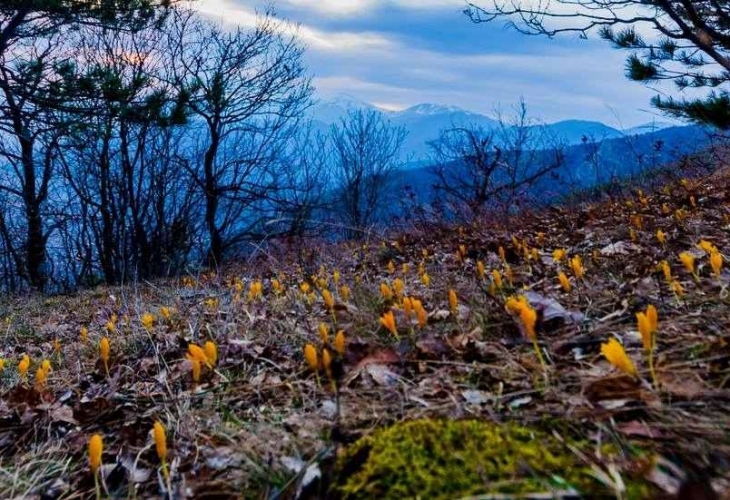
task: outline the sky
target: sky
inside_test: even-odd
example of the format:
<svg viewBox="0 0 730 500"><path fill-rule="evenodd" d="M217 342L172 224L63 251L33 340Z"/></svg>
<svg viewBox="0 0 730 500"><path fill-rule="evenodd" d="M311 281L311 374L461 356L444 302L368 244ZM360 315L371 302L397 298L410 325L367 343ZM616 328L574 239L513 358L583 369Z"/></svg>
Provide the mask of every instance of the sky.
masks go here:
<svg viewBox="0 0 730 500"><path fill-rule="evenodd" d="M273 4L277 17L290 20L306 49L305 58L319 98L325 100L343 93L393 111L424 103L453 105L472 111L494 116L497 109L508 113L523 98L532 119L545 122L573 119L597 120L618 128L626 128L653 121L669 121L650 106L649 99L658 92L624 77L625 53L594 37L583 40L572 34L553 39L523 35L504 27L504 22L474 25L463 13L465 2L460 0L277 0L198 0L191 5L209 17L222 23L249 26L255 23L256 13Z"/></svg>

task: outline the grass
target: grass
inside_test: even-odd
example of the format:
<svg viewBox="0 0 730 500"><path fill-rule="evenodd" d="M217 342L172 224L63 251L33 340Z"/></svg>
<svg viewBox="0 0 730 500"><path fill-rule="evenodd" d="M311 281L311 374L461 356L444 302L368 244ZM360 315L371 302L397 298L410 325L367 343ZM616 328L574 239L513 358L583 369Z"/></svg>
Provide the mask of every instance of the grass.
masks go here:
<svg viewBox="0 0 730 500"><path fill-rule="evenodd" d="M143 285L94 288L69 297L10 297L0 305L3 369L0 375L0 497L93 497L93 481L87 466L86 446L92 433L104 435L103 473L109 494L142 497L168 495L158 479L159 463L149 434L154 420L161 420L167 429L172 496L187 492L197 497L293 498L301 486L305 497L337 497L332 478L341 457L367 437L398 422L424 419L453 421L466 419L513 425L563 437L565 450L589 461L594 474L622 498L621 477L631 477L646 495L675 494L683 480L711 480L719 492L730 488L730 332L730 271L715 277L697 243L705 238L730 255L730 206L724 195L730 184L727 170L648 193L646 204L636 194L618 201L523 215L506 229L487 224L394 234L382 241L321 245L310 255L304 272L295 248L261 256L254 262L234 264L224 270ZM308 342L321 347L317 326L321 321L346 332L347 344L343 374L335 393L323 371L321 387L304 362L302 348ZM655 361L659 389L652 388L634 316L652 303L660 310ZM546 378L518 318L504 308L508 296L528 292L537 314L537 343L546 360ZM430 317L424 329L380 296L380 283L403 279L407 296L421 300ZM190 342L202 345L208 339L218 344L219 361L214 370L205 369L199 384L193 383L186 353ZM600 345L617 336L639 370L641 381L622 375L600 355ZM496 251L502 246L516 282L495 295L489 293L492 269L506 270ZM551 256L558 248L582 257L586 276L575 279L566 260L558 266ZM32 375L45 357L53 361L46 391L32 390ZM686 292L681 298L674 295L656 265L665 258ZM32 357L28 388L20 386L16 366L24 352ZM677 255L684 250L697 253L698 282L683 267ZM110 377L99 360L99 339L108 334L111 344ZM618 462L584 450L598 450L608 441L623 454ZM380 325L380 316L392 309L398 326L398 339ZM353 296L342 302L332 280L335 268ZM336 326L320 295L323 286L334 292ZM306 488L301 485L307 467L317 465L322 480ZM248 301L249 283L261 279L264 297ZM632 242L627 228L639 213L643 226ZM571 278L572 290L566 293L557 281L559 268ZM457 290L458 318L449 310L448 289ZM112 314L118 315L117 332L109 335L104 327ZM150 332L139 321L145 311L156 315ZM521 245L538 249L538 260L524 259ZM278 296L271 288L271 278L278 278L287 290ZM556 304L584 318L576 321L554 308ZM657 228L667 233L666 247L655 241ZM426 287L418 274L419 264L432 280ZM477 260L485 263L485 279L477 276ZM78 337L82 326L90 330L87 344ZM53 338L61 342L61 357L53 353ZM169 320L160 316L162 306L173 310ZM676 209L686 210L686 217L674 217Z"/></svg>
<svg viewBox="0 0 730 500"><path fill-rule="evenodd" d="M0 496L4 498L29 498L35 496L38 491L59 491L63 489L64 479L74 473L74 462L67 449L62 443L55 443L41 442L23 453L15 454L12 464L4 459L0 464Z"/></svg>

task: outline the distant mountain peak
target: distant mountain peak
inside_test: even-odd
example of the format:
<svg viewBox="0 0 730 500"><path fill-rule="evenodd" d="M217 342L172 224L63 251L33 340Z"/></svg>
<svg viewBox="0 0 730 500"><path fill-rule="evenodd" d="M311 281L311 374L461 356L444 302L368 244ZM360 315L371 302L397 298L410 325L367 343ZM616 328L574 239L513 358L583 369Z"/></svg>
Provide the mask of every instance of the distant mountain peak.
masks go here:
<svg viewBox="0 0 730 500"><path fill-rule="evenodd" d="M393 125L405 127L407 134L402 150L403 158L425 159L430 153L429 143L438 138L441 131L457 126L475 126L485 130L493 130L499 127L499 122L489 116L448 104L422 103L397 111L390 111L346 93L338 93L322 97L313 107L310 115L316 122L320 130L327 131L329 126L339 122L351 112L357 110L375 110L384 113ZM569 119L551 123L535 123L530 125L540 129L567 145L578 145L589 139L596 140L612 139L630 135L640 135L659 130L672 124L657 121L626 130L619 130L597 121L581 119Z"/></svg>
<svg viewBox="0 0 730 500"><path fill-rule="evenodd" d="M637 135L659 131L668 128L673 127L678 125L677 123L673 123L668 121L654 121L638 125L624 130L625 133L629 134L633 134Z"/></svg>
<svg viewBox="0 0 730 500"><path fill-rule="evenodd" d="M319 104L322 105L337 106L349 110L363 108L376 108L371 104L346 93L338 93L326 99L321 100Z"/></svg>
<svg viewBox="0 0 730 500"><path fill-rule="evenodd" d="M335 123L350 112L360 109L379 109L371 104L361 100L349 94L343 93L339 93L332 96L322 99L315 103L312 112L312 116L316 119L328 124Z"/></svg>
<svg viewBox="0 0 730 500"><path fill-rule="evenodd" d="M474 114L456 106L430 103L421 103L403 110L402 113L409 113L421 115L433 115L457 113Z"/></svg>

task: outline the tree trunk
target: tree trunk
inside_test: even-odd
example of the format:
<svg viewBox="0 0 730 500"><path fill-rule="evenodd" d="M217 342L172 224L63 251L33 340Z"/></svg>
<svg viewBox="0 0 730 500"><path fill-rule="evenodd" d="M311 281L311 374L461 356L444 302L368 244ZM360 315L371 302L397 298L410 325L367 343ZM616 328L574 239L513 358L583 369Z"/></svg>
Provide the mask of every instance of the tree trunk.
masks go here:
<svg viewBox="0 0 730 500"><path fill-rule="evenodd" d="M207 228L209 234L210 244L207 257L207 265L210 267L215 267L221 264L223 256L223 239L221 231L216 222L217 215L219 204L219 192L216 181L214 167L220 140L219 134L215 130L211 130L211 141L204 158L205 188L206 209L205 218Z"/></svg>
<svg viewBox="0 0 730 500"><path fill-rule="evenodd" d="M24 178L23 189L23 199L27 224L25 251L26 270L29 282L33 288L40 291L44 290L47 279L44 267L46 256L46 246L41 209L42 199L36 195L36 179L33 149L33 141L24 131L19 137L21 149L21 160Z"/></svg>
<svg viewBox="0 0 730 500"><path fill-rule="evenodd" d="M109 154L109 143L106 137L100 157L100 208L102 219L102 246L100 250L100 255L101 265L105 281L109 285L116 284L118 280L114 262L114 245L113 218L111 213L113 196L111 196Z"/></svg>

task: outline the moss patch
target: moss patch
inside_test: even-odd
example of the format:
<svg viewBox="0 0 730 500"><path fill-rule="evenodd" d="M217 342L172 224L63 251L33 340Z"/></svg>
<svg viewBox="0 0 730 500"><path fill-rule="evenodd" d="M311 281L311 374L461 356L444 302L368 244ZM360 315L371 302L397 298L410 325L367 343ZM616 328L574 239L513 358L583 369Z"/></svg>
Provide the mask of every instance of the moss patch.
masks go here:
<svg viewBox="0 0 730 500"><path fill-rule="evenodd" d="M474 420L416 420L397 424L362 438L349 448L338 463L333 494L338 497L350 499L369 498L453 498L490 493L520 495L529 493L574 490L577 494L591 496L616 496L614 492L593 477L591 466L584 463L553 436L537 431L514 425L501 425ZM630 478L623 474L622 478L628 489L628 498L642 498L648 496L652 490L648 484ZM603 447L601 463L615 463L623 460ZM583 453L590 454L591 450L581 446Z"/></svg>

